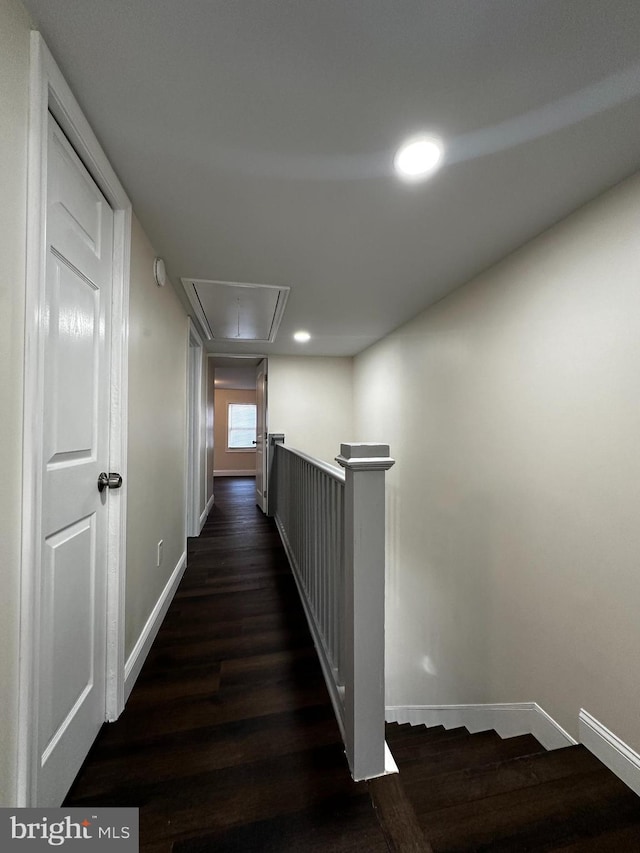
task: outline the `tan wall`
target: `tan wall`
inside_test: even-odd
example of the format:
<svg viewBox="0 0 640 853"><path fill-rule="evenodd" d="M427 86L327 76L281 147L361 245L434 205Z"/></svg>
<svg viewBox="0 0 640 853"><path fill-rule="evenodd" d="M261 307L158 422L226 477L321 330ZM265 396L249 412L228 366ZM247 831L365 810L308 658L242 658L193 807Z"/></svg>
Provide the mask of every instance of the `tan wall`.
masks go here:
<svg viewBox="0 0 640 853"><path fill-rule="evenodd" d="M0 411L0 578L2 592L0 596L0 806L15 805L15 780L18 672L19 586L22 476L22 398L25 308L26 191L30 21L24 8L13 0L0 2Z"/></svg>
<svg viewBox="0 0 640 853"><path fill-rule="evenodd" d="M398 464L388 474L388 702L395 704L445 704L535 700L575 737L579 710L582 706L634 748L640 750L640 683L635 675L640 654L639 600L640 412L640 179L636 177L583 209L355 359L357 436L362 440L388 440Z"/></svg>
<svg viewBox="0 0 640 853"><path fill-rule="evenodd" d="M255 390L217 389L215 395L214 472L228 471L245 472L255 474L256 456L255 451L227 451L227 412L229 403L256 403L256 394Z"/></svg>
<svg viewBox="0 0 640 853"><path fill-rule="evenodd" d="M130 654L166 584L184 552L186 543L185 524L186 395L188 323L185 313L173 289L169 286L159 289L153 277L154 250L134 217L132 233L129 362L128 496L126 610L126 656ZM162 539L165 545L162 565L157 567L157 542Z"/></svg>
<svg viewBox="0 0 640 853"><path fill-rule="evenodd" d="M286 444L333 464L340 450L340 443L354 438L353 417L352 359L339 357L300 357L270 356L268 360L268 431L272 433L284 433Z"/></svg>

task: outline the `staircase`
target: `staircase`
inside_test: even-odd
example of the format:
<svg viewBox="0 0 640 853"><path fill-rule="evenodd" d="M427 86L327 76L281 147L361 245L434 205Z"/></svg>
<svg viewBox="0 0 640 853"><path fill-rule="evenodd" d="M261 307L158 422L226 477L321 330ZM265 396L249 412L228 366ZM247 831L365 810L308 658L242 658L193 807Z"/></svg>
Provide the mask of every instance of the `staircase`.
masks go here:
<svg viewBox="0 0 640 853"><path fill-rule="evenodd" d="M370 781L370 791L390 848L399 851L431 850L437 853L480 851L519 853L526 851L559 851L575 853L640 851L640 799L581 744L547 752L531 734L503 739L493 731L470 734L466 728L449 729L391 723L386 726L387 741L401 774Z"/></svg>

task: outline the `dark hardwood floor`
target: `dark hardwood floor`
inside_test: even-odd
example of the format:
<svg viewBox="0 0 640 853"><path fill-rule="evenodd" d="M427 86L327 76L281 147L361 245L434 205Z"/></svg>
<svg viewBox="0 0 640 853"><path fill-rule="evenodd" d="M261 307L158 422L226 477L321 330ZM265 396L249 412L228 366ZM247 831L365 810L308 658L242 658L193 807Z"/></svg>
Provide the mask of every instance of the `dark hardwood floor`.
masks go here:
<svg viewBox="0 0 640 853"><path fill-rule="evenodd" d="M467 730L387 725L387 739L401 774L357 784L351 780L336 723L289 567L274 524L254 506L254 479L223 478L216 481L216 502L200 538L189 540L188 569L119 722L104 726L68 797L66 805L139 806L142 853L285 853L289 851L382 853L389 850L401 853L520 853L524 851L576 853L640 853L640 800L581 745L547 753L531 735L503 740L494 731L470 735Z"/></svg>
<svg viewBox="0 0 640 853"><path fill-rule="evenodd" d="M141 850L147 853L199 853L203 851L387 851L387 845L365 784L351 781L338 730L295 587L275 526L255 507L253 478L220 478L215 485L215 503L200 538L189 540L188 568L120 720L104 726L66 801L67 805L127 805L140 807Z"/></svg>

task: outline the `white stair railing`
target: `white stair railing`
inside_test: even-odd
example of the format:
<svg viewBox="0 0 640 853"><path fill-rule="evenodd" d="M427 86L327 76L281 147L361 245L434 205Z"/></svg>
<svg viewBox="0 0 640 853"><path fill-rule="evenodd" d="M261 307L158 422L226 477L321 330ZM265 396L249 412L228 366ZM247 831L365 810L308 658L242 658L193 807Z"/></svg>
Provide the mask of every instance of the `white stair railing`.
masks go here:
<svg viewBox="0 0 640 853"><path fill-rule="evenodd" d="M385 473L395 462L389 456L389 445L362 443L344 443L337 459L341 469L284 445L284 435L270 435L269 512L274 517L294 575L345 745L349 765L354 779L361 780L385 774L384 705L384 610L385 550L384 483Z"/></svg>

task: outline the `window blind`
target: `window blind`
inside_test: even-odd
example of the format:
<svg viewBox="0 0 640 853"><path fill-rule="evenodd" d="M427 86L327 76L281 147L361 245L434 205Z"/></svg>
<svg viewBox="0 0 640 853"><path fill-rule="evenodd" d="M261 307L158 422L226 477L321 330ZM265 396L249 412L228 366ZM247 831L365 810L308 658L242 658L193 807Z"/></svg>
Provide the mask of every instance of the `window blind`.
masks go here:
<svg viewBox="0 0 640 853"><path fill-rule="evenodd" d="M228 409L228 449L251 448L252 450L255 446L256 434L256 404L240 404L230 403Z"/></svg>

